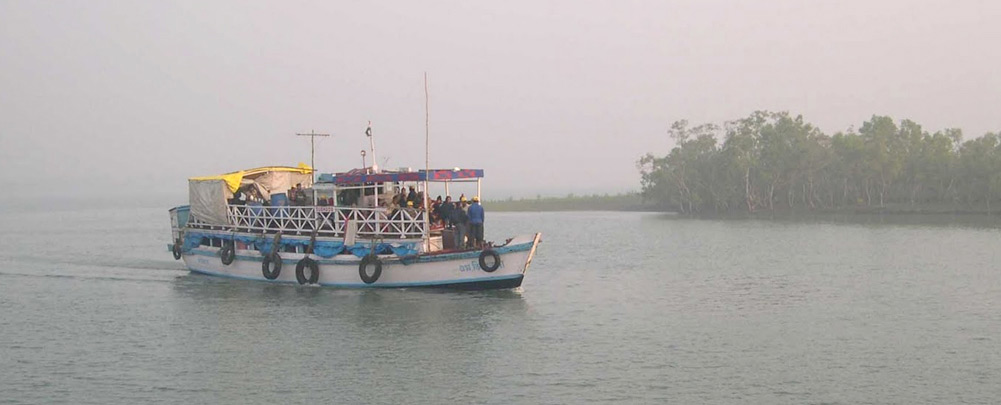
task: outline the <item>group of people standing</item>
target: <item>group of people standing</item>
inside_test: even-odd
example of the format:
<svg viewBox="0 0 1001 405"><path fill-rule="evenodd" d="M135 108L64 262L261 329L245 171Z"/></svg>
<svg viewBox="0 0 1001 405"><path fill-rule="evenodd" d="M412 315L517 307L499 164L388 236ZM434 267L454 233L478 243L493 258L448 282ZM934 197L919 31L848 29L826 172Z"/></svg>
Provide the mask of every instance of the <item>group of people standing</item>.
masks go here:
<svg viewBox="0 0 1001 405"><path fill-rule="evenodd" d="M485 220L484 210L478 197L474 196L470 203L463 194L455 204L448 195L443 202L440 195L432 204L432 217L447 229L452 229L455 248L482 248L484 240L483 233L483 228Z"/></svg>
<svg viewBox="0 0 1001 405"><path fill-rule="evenodd" d="M424 197L422 192L417 192L412 185L409 189L409 191L405 188L393 195L387 206L387 213L390 218L395 219L397 213L401 210L409 210L415 212L422 209Z"/></svg>
<svg viewBox="0 0 1001 405"><path fill-rule="evenodd" d="M477 196L468 201L463 193L457 202L453 202L451 196L446 196L444 201L440 195L434 200L430 202L430 219L432 223L450 230L453 236L453 240L455 248L482 248L484 243L483 228L485 220L484 210ZM389 219L396 219L399 212L403 210L409 211L413 214L423 211L424 199L423 192L418 192L411 186L409 190L404 188L394 195L386 207L387 215Z"/></svg>
<svg viewBox="0 0 1001 405"><path fill-rule="evenodd" d="M309 201L309 197L306 190L301 183L297 183L295 186L288 190L287 195L289 201L291 205L298 206L302 206L307 205L312 202Z"/></svg>

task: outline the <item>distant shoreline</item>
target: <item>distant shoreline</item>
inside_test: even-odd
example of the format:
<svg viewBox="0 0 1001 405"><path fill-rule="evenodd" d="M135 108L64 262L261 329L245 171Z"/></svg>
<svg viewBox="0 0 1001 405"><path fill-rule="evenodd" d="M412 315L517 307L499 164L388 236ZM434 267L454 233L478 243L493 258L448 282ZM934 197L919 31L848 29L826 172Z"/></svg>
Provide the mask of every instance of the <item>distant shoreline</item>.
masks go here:
<svg viewBox="0 0 1001 405"><path fill-rule="evenodd" d="M972 207L960 205L934 204L889 204L883 207L868 207L864 206L832 208L788 208L772 210L761 209L751 213L719 212L705 212L693 214L683 214L643 200L639 192L613 195L587 195L583 196L569 195L565 197L544 197L485 201L485 205L488 210L498 212L544 212L567 211L605 211L670 213L695 218L766 218L770 217L847 215L848 216L898 215L935 216L970 216L1001 217L1001 207L994 207L989 211L984 207Z"/></svg>
<svg viewBox="0 0 1001 405"><path fill-rule="evenodd" d="M539 197L532 199L514 199L485 201L484 205L488 210L500 212L527 212L550 211L595 211L662 212L655 205L644 202L639 193L624 193L626 194L577 196L573 194L562 197Z"/></svg>

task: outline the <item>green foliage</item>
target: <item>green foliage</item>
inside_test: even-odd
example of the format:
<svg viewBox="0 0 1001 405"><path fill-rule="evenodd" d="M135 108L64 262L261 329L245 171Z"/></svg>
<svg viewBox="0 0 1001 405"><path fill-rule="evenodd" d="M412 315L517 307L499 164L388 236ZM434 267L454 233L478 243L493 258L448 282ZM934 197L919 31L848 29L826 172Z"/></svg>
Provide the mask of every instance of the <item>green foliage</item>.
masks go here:
<svg viewBox="0 0 1001 405"><path fill-rule="evenodd" d="M986 209L989 213L1001 198L1001 134L990 134L963 142L960 129L948 129L930 134L914 121L904 120L897 123L890 117L874 115L856 131L851 130L828 136L799 116L757 110L746 118L726 122L723 127L708 123L693 127L683 120L674 123L668 133L677 145L665 156L645 155L638 160L643 198L661 209L688 213L725 212L788 209L831 209L898 206L949 205L959 209Z"/></svg>

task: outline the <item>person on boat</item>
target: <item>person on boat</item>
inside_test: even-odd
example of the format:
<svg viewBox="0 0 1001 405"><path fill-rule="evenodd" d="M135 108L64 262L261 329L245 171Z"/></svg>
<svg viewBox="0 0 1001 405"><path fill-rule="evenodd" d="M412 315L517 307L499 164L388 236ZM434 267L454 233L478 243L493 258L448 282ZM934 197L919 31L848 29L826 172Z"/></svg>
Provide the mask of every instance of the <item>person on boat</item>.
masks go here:
<svg viewBox="0 0 1001 405"><path fill-rule="evenodd" d="M404 206L408 200L408 194L407 190L404 186L400 191L399 194L400 198L399 202L401 206Z"/></svg>
<svg viewBox="0 0 1001 405"><path fill-rule="evenodd" d="M386 207L386 217L391 219L395 219L398 214L398 210L400 209L399 200L399 194L392 197L390 203Z"/></svg>
<svg viewBox="0 0 1001 405"><path fill-rule="evenodd" d="M447 196L439 209L439 215L447 228L451 230L453 225L452 218L452 210L454 209L454 205L451 199L451 196Z"/></svg>
<svg viewBox="0 0 1001 405"><path fill-rule="evenodd" d="M301 183L297 183L294 195L294 199L295 205L300 206L307 205L307 198L305 189L302 187Z"/></svg>
<svg viewBox="0 0 1001 405"><path fill-rule="evenodd" d="M298 205L299 197L298 199L299 192L299 188L301 185L301 183L298 183L287 191L287 198L289 202L289 205Z"/></svg>
<svg viewBox="0 0 1001 405"><path fill-rule="evenodd" d="M468 224L468 216L463 206L465 201L459 203L460 205L452 210L452 222L454 227L455 247L458 249L465 247L465 240Z"/></svg>
<svg viewBox="0 0 1001 405"><path fill-rule="evenodd" d="M464 231L465 238L464 239L465 242L463 246L468 247L470 238L469 237L469 215L468 217L469 201L464 197L464 193L460 198L460 209L463 213L464 223L465 226Z"/></svg>
<svg viewBox="0 0 1001 405"><path fill-rule="evenodd" d="M436 225L440 224L441 220L441 215L440 210L442 202L442 197L439 195L431 204L431 219L432 223Z"/></svg>
<svg viewBox="0 0 1001 405"><path fill-rule="evenodd" d="M484 210L480 203L480 199L477 195L472 198L472 205L468 208L469 228L469 241L470 247L477 248L482 247L483 241Z"/></svg>
<svg viewBox="0 0 1001 405"><path fill-rule="evenodd" d="M417 211L414 207L414 203L411 201L407 201L406 205L407 203L405 210L410 218L415 218L417 213Z"/></svg>
<svg viewBox="0 0 1001 405"><path fill-rule="evenodd" d="M246 190L244 187L240 187L233 196L228 202L231 205L242 205L246 204Z"/></svg>
<svg viewBox="0 0 1001 405"><path fill-rule="evenodd" d="M407 195L407 202L412 203L416 206L418 198L418 194L416 191L414 186L410 186L409 191Z"/></svg>

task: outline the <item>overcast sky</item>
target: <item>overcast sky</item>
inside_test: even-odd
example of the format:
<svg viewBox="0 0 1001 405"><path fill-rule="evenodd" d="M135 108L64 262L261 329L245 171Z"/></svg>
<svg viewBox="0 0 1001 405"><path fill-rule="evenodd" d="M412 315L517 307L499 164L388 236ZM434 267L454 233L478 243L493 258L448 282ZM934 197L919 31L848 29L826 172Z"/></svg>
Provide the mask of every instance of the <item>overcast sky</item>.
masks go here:
<svg viewBox="0 0 1001 405"><path fill-rule="evenodd" d="M1001 1L562 1L366 1L362 2L140 1L0 1L0 180L5 195L103 192L186 193L186 178L270 164L289 165L309 161L309 141L293 134L313 129L335 135L317 143L317 166L320 171L341 171L360 166L366 122L373 121L379 158L390 167L424 167L424 71L430 76L431 165L437 167L476 167L486 169L485 194L487 198L639 190L635 161L644 153L666 154L672 145L665 133L673 121L716 122L743 117L758 109L796 112L829 133L856 126L875 113L913 119L930 131L957 126L970 138L1001 129Z"/></svg>

